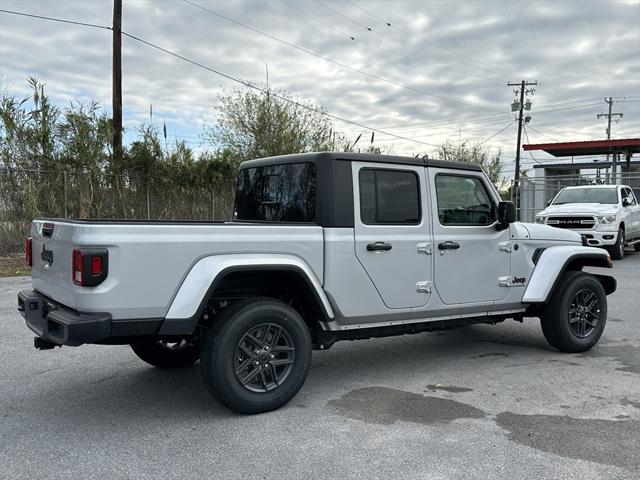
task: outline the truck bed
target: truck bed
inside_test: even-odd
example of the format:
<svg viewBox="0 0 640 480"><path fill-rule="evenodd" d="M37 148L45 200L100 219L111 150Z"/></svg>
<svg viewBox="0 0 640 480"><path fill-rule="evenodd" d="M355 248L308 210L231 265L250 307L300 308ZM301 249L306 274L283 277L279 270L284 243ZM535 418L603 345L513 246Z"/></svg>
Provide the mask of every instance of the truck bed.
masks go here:
<svg viewBox="0 0 640 480"><path fill-rule="evenodd" d="M32 223L33 279L34 289L55 301L80 312L93 313L109 311L114 319L164 318L173 299L184 278L199 259L220 252L246 254L266 252L294 255L305 261L315 274L319 281L323 282L323 228L313 225L273 224L203 221L175 221L64 219L37 219ZM72 281L72 250L79 247L107 248L109 256L109 272L105 281L96 287L77 286ZM53 262L44 261L52 256Z"/></svg>

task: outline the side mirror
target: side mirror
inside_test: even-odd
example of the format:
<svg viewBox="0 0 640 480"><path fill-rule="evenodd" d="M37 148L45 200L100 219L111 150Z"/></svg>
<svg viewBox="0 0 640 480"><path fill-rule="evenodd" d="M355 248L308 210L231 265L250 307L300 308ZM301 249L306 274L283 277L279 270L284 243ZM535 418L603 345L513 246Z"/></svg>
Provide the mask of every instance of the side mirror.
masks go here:
<svg viewBox="0 0 640 480"><path fill-rule="evenodd" d="M499 224L503 225L507 225L516 221L516 208L514 203L509 201L501 201L498 205L498 220Z"/></svg>

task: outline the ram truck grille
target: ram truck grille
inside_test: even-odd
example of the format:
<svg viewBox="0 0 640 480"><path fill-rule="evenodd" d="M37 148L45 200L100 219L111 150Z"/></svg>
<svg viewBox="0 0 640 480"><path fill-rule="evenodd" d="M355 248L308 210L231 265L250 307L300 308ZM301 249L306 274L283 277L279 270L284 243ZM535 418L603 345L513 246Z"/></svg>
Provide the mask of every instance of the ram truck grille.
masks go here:
<svg viewBox="0 0 640 480"><path fill-rule="evenodd" d="M572 229L590 229L594 227L596 223L595 217L582 216L578 217L562 216L553 216L548 218L546 223L551 226L559 228Z"/></svg>

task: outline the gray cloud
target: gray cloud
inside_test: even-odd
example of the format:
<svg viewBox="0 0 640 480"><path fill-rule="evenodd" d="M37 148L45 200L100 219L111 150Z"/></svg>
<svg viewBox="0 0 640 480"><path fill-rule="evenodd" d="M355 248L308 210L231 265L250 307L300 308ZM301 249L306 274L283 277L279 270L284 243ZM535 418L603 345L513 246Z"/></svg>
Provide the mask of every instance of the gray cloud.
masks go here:
<svg viewBox="0 0 640 480"><path fill-rule="evenodd" d="M433 144L460 137L485 140L513 120L508 107L514 96L506 82L527 78L541 82L533 98L532 126L547 136L561 140L581 140L604 137L604 128L595 115L605 108L602 97L610 95L640 100L640 3L636 1L534 1L530 2L458 1L389 2L354 0L356 4L393 24L392 29L346 0L290 1L308 16L279 1L220 2L192 0L200 5L333 60L436 96L424 95L352 72L229 22L178 0L124 0L123 30L226 73L257 83L265 83L267 65L271 86L326 106L332 114ZM63 106L74 98L97 99L109 110L111 90L111 38L109 32L0 14L0 75L13 93L26 93L25 77L32 75L47 83L50 95ZM199 136L201 125L215 121L215 107L219 94L238 85L124 37L123 54L125 125L131 126L148 119L149 103L154 105L154 119L167 119L170 135ZM112 1L36 0L1 0L2 8L106 25L111 23ZM640 136L640 103L632 101L615 105L626 117L613 128L614 136ZM506 159L514 156L515 128L509 128L485 144L493 153L501 148ZM422 145L378 135L376 140L403 154L434 150ZM335 121L336 126L355 137L361 129ZM541 142L549 139L530 130L531 142ZM436 97L444 97L469 104L464 105Z"/></svg>

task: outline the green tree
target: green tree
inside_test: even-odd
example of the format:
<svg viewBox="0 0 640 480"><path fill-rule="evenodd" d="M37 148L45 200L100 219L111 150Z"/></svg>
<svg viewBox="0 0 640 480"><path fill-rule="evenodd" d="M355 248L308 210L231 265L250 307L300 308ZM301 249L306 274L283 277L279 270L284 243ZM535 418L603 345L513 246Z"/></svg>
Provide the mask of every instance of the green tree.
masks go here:
<svg viewBox="0 0 640 480"><path fill-rule="evenodd" d="M328 118L323 113L326 109L310 102L296 99L283 91L273 91L268 90L266 94L251 90L237 90L229 94L223 94L219 100L217 125L206 129L205 136L215 149L240 161L268 156L315 151L323 151L331 148L332 126Z"/></svg>
<svg viewBox="0 0 640 480"><path fill-rule="evenodd" d="M479 143L473 143L468 140L461 140L456 143L448 141L438 147L437 153L442 160L446 160L453 161L470 163L481 167L493 183L500 188L505 181L505 177L501 175L501 171L503 164L500 150L495 156L490 156Z"/></svg>

